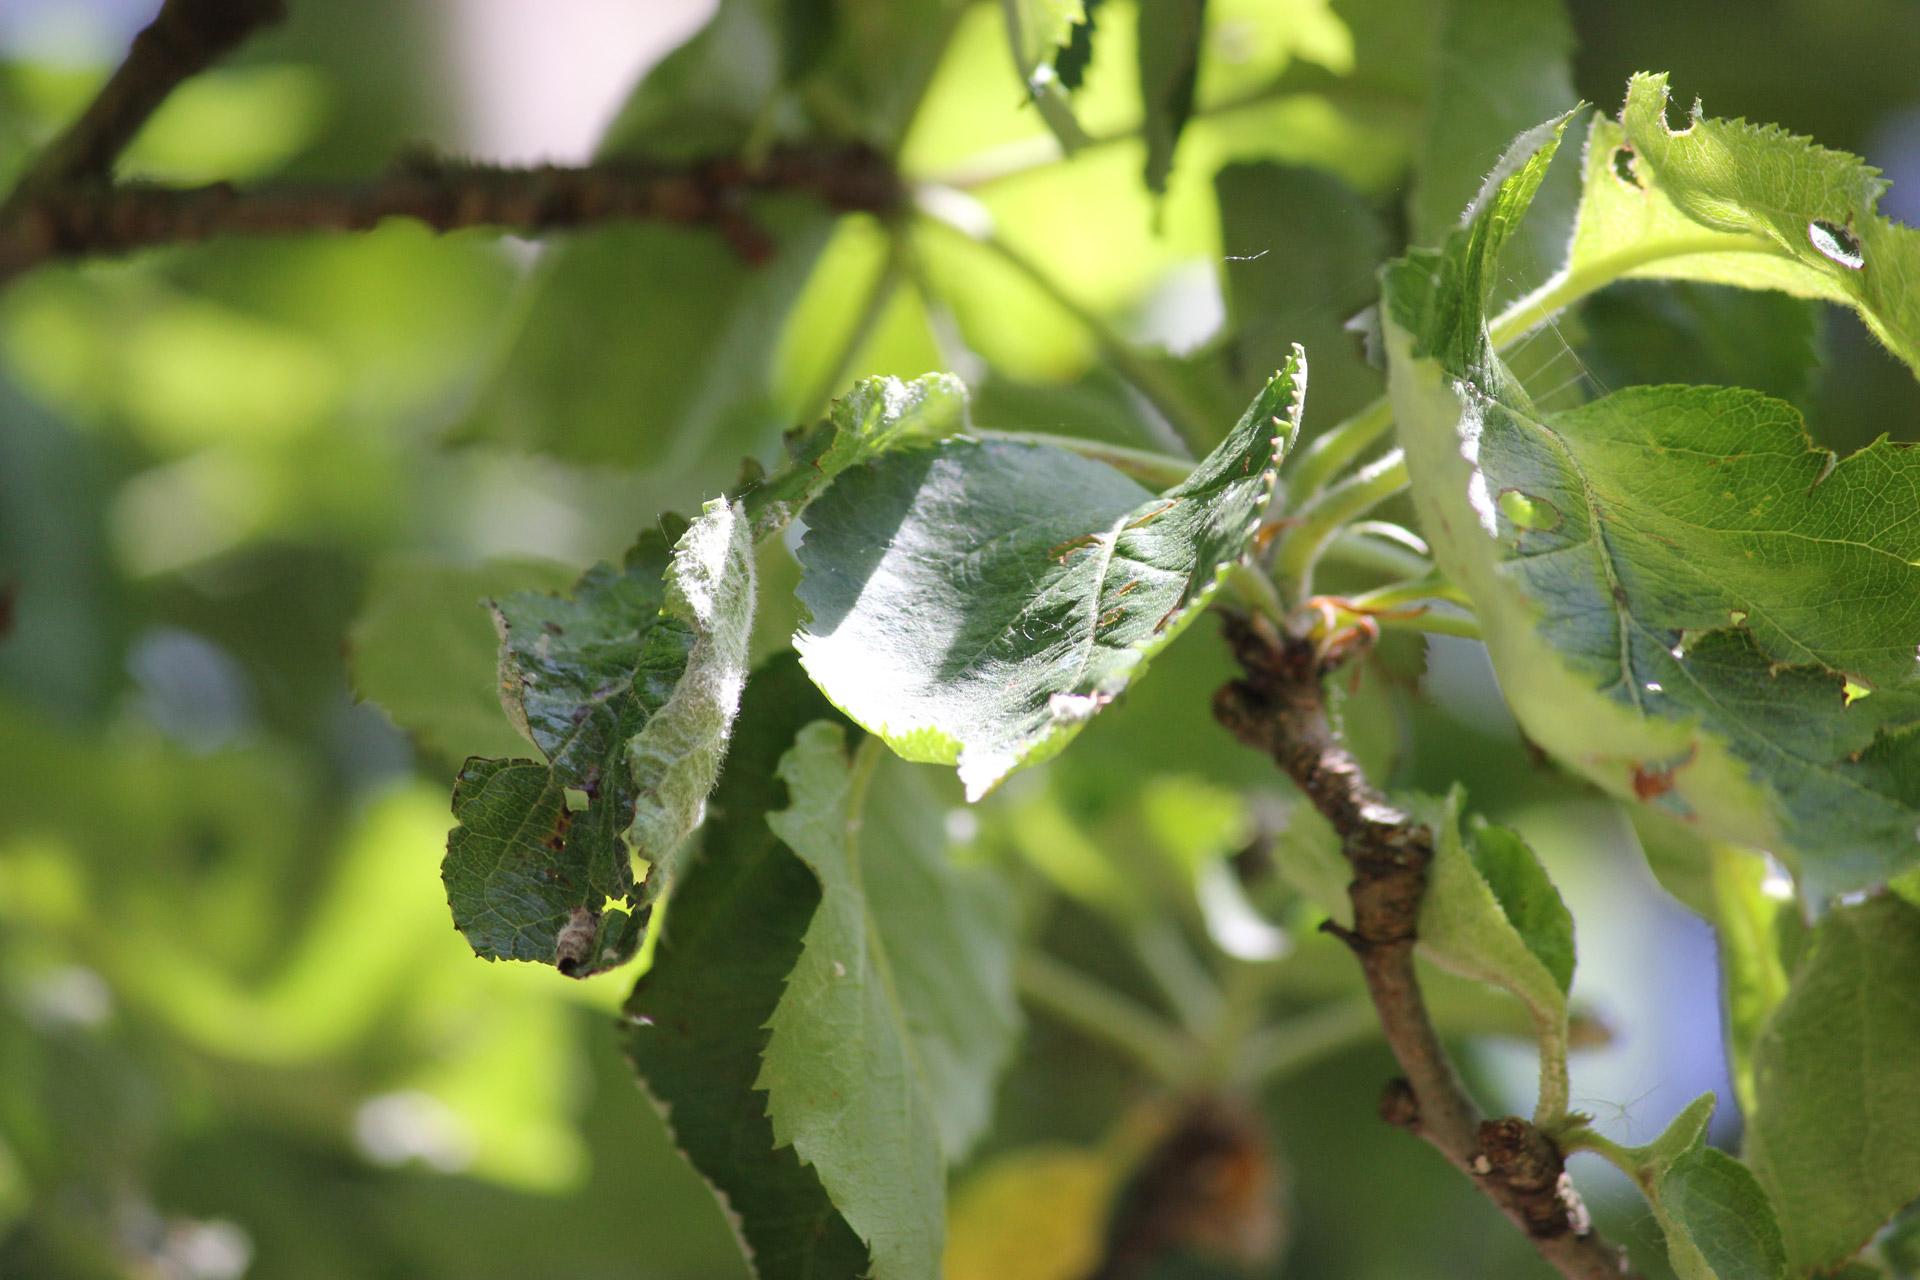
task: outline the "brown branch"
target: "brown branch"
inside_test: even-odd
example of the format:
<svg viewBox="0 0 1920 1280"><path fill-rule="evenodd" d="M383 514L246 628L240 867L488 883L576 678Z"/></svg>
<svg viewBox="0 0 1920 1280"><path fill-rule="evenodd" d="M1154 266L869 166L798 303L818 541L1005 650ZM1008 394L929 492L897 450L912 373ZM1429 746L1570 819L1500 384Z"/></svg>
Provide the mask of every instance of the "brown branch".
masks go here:
<svg viewBox="0 0 1920 1280"><path fill-rule="evenodd" d="M1302 638L1278 635L1264 620L1228 615L1224 632L1243 668L1245 677L1222 688L1215 699L1215 716L1245 744L1268 753L1340 834L1355 877L1348 888L1355 921L1351 930L1331 926L1357 956L1384 1032L1406 1078L1390 1084L1382 1101L1382 1117L1424 1138L1473 1179L1564 1276L1581 1280L1614 1280L1630 1274L1624 1253L1593 1232L1550 1136L1518 1117L1485 1122L1466 1090L1427 1013L1413 960L1419 908L1433 849L1431 831L1394 807L1370 785L1352 754L1342 745L1329 722L1322 684L1333 660Z"/></svg>
<svg viewBox="0 0 1920 1280"><path fill-rule="evenodd" d="M128 56L80 117L40 155L0 211L0 284L46 261L120 254L151 246L196 242L219 236L370 229L390 216L415 219L440 232L479 226L534 233L626 218L715 227L748 261L763 261L774 252L772 237L748 213L747 197L760 191L808 192L836 210L891 214L905 205L904 186L886 158L863 146L797 145L776 148L752 166L730 156L676 166L622 159L583 167L515 168L416 159L375 180L327 184L271 185L243 191L225 183L186 189L109 181L113 162L169 93L261 27L282 18L285 0L166 0L157 17L134 41Z"/></svg>
<svg viewBox="0 0 1920 1280"><path fill-rule="evenodd" d="M79 118L41 154L23 178L8 207L21 203L34 193L69 184L106 180L116 159L171 91L185 80L202 71L257 30L284 18L284 0L166 0L153 22L136 36L127 56Z"/></svg>
<svg viewBox="0 0 1920 1280"><path fill-rule="evenodd" d="M468 164L416 163L375 181L324 185L278 185L242 191L227 184L181 189L140 184L86 185L37 191L0 217L0 282L49 259L120 254L144 247L195 242L223 235L367 230L389 217L413 218L440 232L481 226L534 233L628 218L715 226L750 261L762 261L773 253L773 240L747 213L747 196L764 191L808 192L836 210L890 214L904 205L904 187L884 156L860 146L796 145L777 148L753 168L730 156L677 167L634 161L608 161L585 167L510 168Z"/></svg>

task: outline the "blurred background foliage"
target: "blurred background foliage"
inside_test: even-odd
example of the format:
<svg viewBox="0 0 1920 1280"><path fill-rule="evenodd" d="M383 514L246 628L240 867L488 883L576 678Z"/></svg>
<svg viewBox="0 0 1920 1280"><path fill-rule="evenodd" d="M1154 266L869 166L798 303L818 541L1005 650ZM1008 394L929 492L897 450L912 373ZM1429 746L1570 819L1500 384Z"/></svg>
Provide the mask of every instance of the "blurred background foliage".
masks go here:
<svg viewBox="0 0 1920 1280"><path fill-rule="evenodd" d="M1920 10L1897 0L1579 0L1215 0L1205 8L1208 60L1162 195L1149 192L1134 6L1107 0L1073 113L1090 141L1067 160L1020 83L1000 6L903 0L773 6L657 0L293 0L291 21L176 93L124 159L125 172L176 182L368 175L419 146L514 160L727 151L810 132L869 140L926 185L905 229L787 197L755 207L779 252L752 268L708 230L613 226L542 244L393 223L365 236L236 241L35 272L0 294L0 1271L6 1277L736 1277L744 1274L721 1214L630 1080L609 1018L634 970L585 981L474 960L449 922L437 874L459 760L519 749L495 702L484 594L564 583L666 509L692 510L860 375L953 369L971 384L977 423L1169 449L1210 444L1294 340L1310 350L1309 432L1338 422L1382 389L1347 321L1370 302L1378 262L1447 226L1512 133L1580 97L1612 110L1630 71L1662 68L1715 114L1778 122L1886 168L1894 216L1920 215ZM1394 1278L1541 1274L1526 1245L1430 1151L1374 1119L1388 1067L1349 961L1259 860L1312 857L1312 833L1266 762L1230 742L1207 713L1228 659L1200 625L1065 756L946 823L957 857L998 863L1016 877L1032 944L1156 1005L1173 1000L1134 959L1197 943L1223 973L1289 952L1273 999L1303 1019L1258 1099L1265 1227L1288 1245L1267 1274ZM1726 1090L1711 933L1655 885L1617 811L1529 757L1473 642L1394 637L1349 691L1346 725L1380 777L1433 792L1462 779L1480 809L1529 835L1575 910L1583 951L1575 995L1611 1036L1574 1060L1575 1097L1614 1135L1643 1141L1700 1090ZM1712 373L1792 398L1834 447L1917 435L1920 394L1846 313L1703 287L1616 285L1518 357L1541 398ZM1111 1050L1036 1011L988 1141L956 1178L951 1276L1043 1280L1082 1266L1159 1102ZM155 5L137 0L12 0L0 10L0 179L78 110ZM1484 1092L1523 1109L1532 1084L1516 1011L1451 987L1435 996ZM1575 1164L1609 1231L1654 1268L1644 1207L1603 1169ZM791 553L767 548L759 653L786 646ZM1548 219L1508 286L1539 278L1565 230ZM1162 1275L1226 1273L1197 1245ZM1331 587L1377 581L1358 560ZM1728 1102L1715 1136L1738 1140Z"/></svg>

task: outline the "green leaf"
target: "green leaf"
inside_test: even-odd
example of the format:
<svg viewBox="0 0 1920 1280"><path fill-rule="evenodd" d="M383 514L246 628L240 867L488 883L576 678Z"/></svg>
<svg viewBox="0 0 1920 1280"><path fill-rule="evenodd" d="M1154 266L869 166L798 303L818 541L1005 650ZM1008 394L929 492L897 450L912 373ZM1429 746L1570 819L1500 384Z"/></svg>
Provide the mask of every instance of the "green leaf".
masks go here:
<svg viewBox="0 0 1920 1280"><path fill-rule="evenodd" d="M1297 430L1306 365L1296 359L1269 383L1227 439L1183 483L1155 496L1115 470L1051 446L964 440L896 452L850 470L808 511L800 596L812 619L795 639L808 671L836 703L908 759L957 764L970 799L978 799L1011 771L1057 752L1097 711L1123 692L1147 661L1191 622L1228 567L1244 555L1270 495L1276 467Z"/></svg>
<svg viewBox="0 0 1920 1280"><path fill-rule="evenodd" d="M713 787L724 758L745 677L756 601L755 555L748 520L740 504L716 498L680 537L667 572L663 625L676 625L694 638L672 692L628 744L628 762L636 799L626 842L670 874L673 853L704 817L706 797Z"/></svg>
<svg viewBox="0 0 1920 1280"><path fill-rule="evenodd" d="M470 756L504 757L525 749L526 741L501 714L498 679L498 636L480 605L487 597L525 590L559 590L574 576L561 566L536 562L491 562L472 569L404 557L387 557L376 563L363 606L349 636L356 694L380 706L422 746L457 761Z"/></svg>
<svg viewBox="0 0 1920 1280"><path fill-rule="evenodd" d="M1575 106L1570 61L1574 40L1569 20L1561 0L1454 0L1440 5L1439 30L1424 134L1413 157L1413 188L1409 203L1412 240L1424 246L1443 242L1513 138L1537 122ZM1530 227L1527 234L1542 263L1555 262L1562 242L1549 243Z"/></svg>
<svg viewBox="0 0 1920 1280"><path fill-rule="evenodd" d="M1601 1140L1592 1144L1640 1185L1664 1232L1670 1262L1679 1280L1784 1280L1788 1273L1785 1248L1772 1202L1750 1168L1706 1143L1707 1127L1715 1106L1715 1096L1708 1092L1689 1104L1654 1142L1635 1148L1621 1148Z"/></svg>
<svg viewBox="0 0 1920 1280"><path fill-rule="evenodd" d="M1793 904L1767 895L1768 870L1765 857L1724 845L1714 845L1710 854L1715 923L1725 1005L1727 1054L1730 1073L1743 1113L1752 1115L1758 1106L1754 1081L1753 1056L1757 1040L1772 1013L1788 992L1790 975L1781 953L1779 928L1796 914Z"/></svg>
<svg viewBox="0 0 1920 1280"><path fill-rule="evenodd" d="M553 963L572 976L586 976L630 959L645 919L627 900L635 895L634 853L664 864L701 817L737 706L753 603L753 562L739 505L716 499L691 527L673 517L668 531L644 533L618 569L603 563L584 574L569 597L524 592L493 604L500 643L500 696L510 718L549 761L469 759L454 790L455 818L443 871L456 924L481 956ZM671 868L649 878L648 898L657 895Z"/></svg>
<svg viewBox="0 0 1920 1280"><path fill-rule="evenodd" d="M793 802L767 822L819 876L825 896L807 932L802 956L768 1025L772 1031L757 1086L766 1090L776 1138L813 1167L849 1224L868 1244L878 1280L917 1280L938 1275L943 1238L946 1163L961 1156L985 1123L994 1079L1010 1050L1017 1022L1011 987L1011 919L1004 896L985 880L957 875L924 838L904 838L899 819L862 822L870 784L885 755L870 742L850 761L841 725L820 721L804 729L778 768ZM905 778L898 764L876 793L883 797Z"/></svg>
<svg viewBox="0 0 1920 1280"><path fill-rule="evenodd" d="M1706 837L1771 849L1792 859L1817 895L1880 882L1919 855L1913 738L1898 735L1920 718L1915 665L1920 609L1920 537L1900 515L1920 499L1920 462L1883 441L1839 463L1807 443L1796 411L1751 391L1695 387L1631 388L1569 412L1540 418L1491 352L1484 315L1497 246L1524 213L1529 174L1543 168L1549 145L1525 159L1441 254L1414 253L1387 272L1388 341L1395 402L1421 517L1441 565L1471 595L1515 717L1537 742L1609 789L1690 819ZM1839 604L1863 598L1898 602L1865 612Z"/></svg>
<svg viewBox="0 0 1920 1280"><path fill-rule="evenodd" d="M1749 1120L1747 1156L1778 1207L1789 1259L1796 1272L1834 1268L1858 1251L1893 1214L1920 1195L1920 1021L1920 912L1899 898L1884 897L1832 910L1819 924L1791 985L1753 1051L1758 1106Z"/></svg>
<svg viewBox="0 0 1920 1280"><path fill-rule="evenodd" d="M1202 46L1206 0L1140 0L1138 24L1139 75L1144 114L1143 131L1147 148L1145 182L1155 194L1165 194L1179 139L1193 110Z"/></svg>
<svg viewBox="0 0 1920 1280"><path fill-rule="evenodd" d="M1466 841L1474 866L1493 894L1507 920L1554 979L1563 994L1569 992L1575 966L1574 926L1570 913L1532 850L1515 831L1491 824L1476 816Z"/></svg>
<svg viewBox="0 0 1920 1280"><path fill-rule="evenodd" d="M952 374L927 374L908 382L889 377L865 378L831 406L828 421L789 436L789 461L779 472L748 488L742 498L755 538L762 538L784 527L849 467L872 460L909 439L938 440L967 426L966 386Z"/></svg>
<svg viewBox="0 0 1920 1280"><path fill-rule="evenodd" d="M1071 37L1075 28L1088 20L1087 7L1083 0L1004 0L1010 38L1023 79L1031 83L1040 68L1051 68Z"/></svg>
<svg viewBox="0 0 1920 1280"><path fill-rule="evenodd" d="M765 1027L802 952L802 939L822 898L820 883L804 863L773 834L765 819L788 800L774 769L803 726L836 715L788 652L755 671L747 685L736 740L714 795L715 818L707 827L701 854L683 873L653 962L625 1006L627 1051L678 1144L730 1211L759 1280L862 1275L869 1269L866 1249L834 1207L814 1170L802 1164L792 1147L777 1147L764 1096L753 1087L768 1037Z"/></svg>
<svg viewBox="0 0 1920 1280"><path fill-rule="evenodd" d="M1223 166L1215 176L1232 340L1229 352L1237 383L1251 382L1284 362L1294 341L1313 353L1314 401L1304 417L1306 434L1339 422L1378 397L1383 381L1344 325L1376 299L1375 271L1388 252L1389 239L1372 205L1337 178L1320 170L1264 162ZM1310 249L1299 242L1310 236Z"/></svg>
<svg viewBox="0 0 1920 1280"><path fill-rule="evenodd" d="M1680 1280L1784 1280L1788 1273L1785 1246L1767 1194L1748 1167L1724 1152L1700 1143L1672 1162L1659 1182L1657 1196L1671 1260Z"/></svg>
<svg viewBox="0 0 1920 1280"><path fill-rule="evenodd" d="M835 217L816 201L800 196L756 202L748 213L772 241L771 260L754 266L715 229L639 222L588 230L551 247L529 281L517 331L460 435L579 462L648 469L679 480L681 489L712 491L732 478L741 456L764 452L784 425L773 403L774 356L784 321L829 237ZM747 0L728 0L706 28L649 72L610 130L600 154L674 161L739 152L780 88L781 37L765 7Z"/></svg>
<svg viewBox="0 0 1920 1280"><path fill-rule="evenodd" d="M1093 57L1093 40L1096 33L1099 11L1103 0L1083 0L1083 16L1072 27L1066 42L1055 55L1055 68L1060 86L1068 93L1076 92L1082 85Z"/></svg>
<svg viewBox="0 0 1920 1280"><path fill-rule="evenodd" d="M1433 830L1434 855L1421 905L1418 932L1422 954L1451 972L1494 984L1513 992L1528 1008L1542 1050L1541 1110L1544 1118L1557 1119L1566 1107L1565 1058L1568 1047L1567 993L1573 972L1574 949L1571 917L1531 850L1511 831L1478 823L1470 841L1461 829L1466 793L1457 786L1446 801L1414 800L1413 809Z"/></svg>
<svg viewBox="0 0 1920 1280"><path fill-rule="evenodd" d="M1700 231L1743 240L1750 248L1732 262L1717 254L1664 265L1660 274L1781 290L1852 305L1881 340L1911 367L1920 367L1920 293L1911 284L1920 268L1920 233L1881 217L1874 209L1887 183L1856 157L1824 148L1774 126L1706 118L1696 102L1688 128L1677 132L1667 126L1668 90L1665 75L1638 75L1631 80L1621 118L1638 185L1650 193L1648 208L1669 207Z"/></svg>
<svg viewBox="0 0 1920 1280"><path fill-rule="evenodd" d="M1579 349L1591 381L1602 391L1634 384L1689 383L1744 387L1805 407L1820 370L1821 327L1817 303L1770 291L1753 291L1689 281L1664 282L1625 280L1587 298L1579 316L1589 336Z"/></svg>

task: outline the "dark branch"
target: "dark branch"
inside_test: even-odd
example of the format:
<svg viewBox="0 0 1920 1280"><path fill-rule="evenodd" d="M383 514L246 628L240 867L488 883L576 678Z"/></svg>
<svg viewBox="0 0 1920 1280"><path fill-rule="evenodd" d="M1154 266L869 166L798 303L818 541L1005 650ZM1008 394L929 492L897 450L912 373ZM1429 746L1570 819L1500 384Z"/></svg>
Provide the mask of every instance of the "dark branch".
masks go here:
<svg viewBox="0 0 1920 1280"><path fill-rule="evenodd" d="M728 157L678 167L618 160L580 168L512 168L420 162L372 182L237 189L225 183L185 190L138 184L84 185L42 190L24 197L0 219L0 281L48 260L119 254L144 247L194 242L225 235L367 230L389 217L413 218L439 231L488 226L531 233L629 218L715 226L749 261L761 261L774 251L770 236L748 215L747 198L756 192L808 192L836 210L891 214L905 202L902 185L884 156L863 147L799 145L775 149L756 166Z"/></svg>
<svg viewBox="0 0 1920 1280"><path fill-rule="evenodd" d="M1268 753L1339 833L1355 876L1348 889L1355 921L1351 930L1333 926L1358 957L1384 1032L1406 1078L1390 1085L1382 1101L1382 1116L1426 1139L1473 1179L1528 1236L1541 1256L1568 1278L1617 1280L1629 1273L1624 1254L1594 1232L1566 1176L1562 1156L1548 1135L1520 1118L1483 1121L1428 1016L1413 960L1419 909L1433 848L1431 831L1391 805L1367 781L1357 761L1340 742L1328 718L1322 683L1331 662L1307 640L1278 634L1262 620L1228 615L1224 632L1246 674L1216 695L1215 716L1245 744Z"/></svg>
<svg viewBox="0 0 1920 1280"><path fill-rule="evenodd" d="M280 21L285 13L283 0L166 0L153 22L136 36L128 55L79 118L41 154L25 176L9 205L19 204L34 193L69 184L106 180L117 157L176 86L202 71L261 27Z"/></svg>

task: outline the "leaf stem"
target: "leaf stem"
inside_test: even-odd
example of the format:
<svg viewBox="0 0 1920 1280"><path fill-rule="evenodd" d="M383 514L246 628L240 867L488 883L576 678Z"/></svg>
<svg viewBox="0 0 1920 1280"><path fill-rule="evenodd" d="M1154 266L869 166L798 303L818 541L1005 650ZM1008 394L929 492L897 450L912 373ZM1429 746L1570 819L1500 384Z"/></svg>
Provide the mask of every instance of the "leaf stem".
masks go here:
<svg viewBox="0 0 1920 1280"><path fill-rule="evenodd" d="M1334 559L1354 567L1383 574L1413 577L1433 571L1434 565L1408 541L1385 531L1400 529L1384 522L1360 521L1346 526L1328 544L1322 554L1323 559Z"/></svg>
<svg viewBox="0 0 1920 1280"><path fill-rule="evenodd" d="M1019 957L1015 970L1016 987L1023 997L1074 1028L1122 1052L1165 1085L1183 1088L1192 1076L1197 1046L1185 1035L1147 1007L1037 950L1029 950Z"/></svg>
<svg viewBox="0 0 1920 1280"><path fill-rule="evenodd" d="M1289 507L1298 507L1312 498L1331 477L1392 429L1395 421L1389 397L1382 396L1317 438L1295 458L1286 475L1286 494Z"/></svg>
<svg viewBox="0 0 1920 1280"><path fill-rule="evenodd" d="M1632 246L1598 257L1577 270L1562 270L1530 294L1514 302L1488 325L1490 341L1496 349L1504 348L1559 311L1633 271L1662 259L1700 253L1752 252L1781 255L1777 246L1762 237L1703 232L1698 236L1660 240Z"/></svg>
<svg viewBox="0 0 1920 1280"><path fill-rule="evenodd" d="M1175 923L1163 917L1151 917L1132 926L1128 935L1146 972L1173 1009L1188 1032L1197 1037L1210 1035L1218 1029L1227 1005L1226 996L1217 980L1204 966Z"/></svg>
<svg viewBox="0 0 1920 1280"><path fill-rule="evenodd" d="M1377 1016L1371 1002L1362 998L1329 1002L1281 1022L1257 1030L1243 1042L1234 1075L1241 1085L1252 1087L1287 1076L1327 1056L1379 1035Z"/></svg>
<svg viewBox="0 0 1920 1280"><path fill-rule="evenodd" d="M1295 513L1296 523L1283 535L1275 558L1273 574L1288 599L1298 602L1311 595L1314 567L1326 546L1347 523L1408 486L1409 479L1404 452L1397 448L1308 502Z"/></svg>
<svg viewBox="0 0 1920 1280"><path fill-rule="evenodd" d="M1048 433L974 428L969 433L983 439L1054 446L1111 466L1127 475L1157 488L1169 488L1186 480L1196 466L1193 461L1151 451L1138 449L1080 437L1065 436Z"/></svg>

